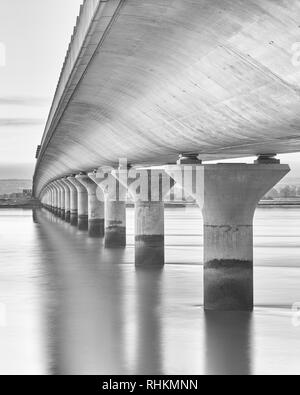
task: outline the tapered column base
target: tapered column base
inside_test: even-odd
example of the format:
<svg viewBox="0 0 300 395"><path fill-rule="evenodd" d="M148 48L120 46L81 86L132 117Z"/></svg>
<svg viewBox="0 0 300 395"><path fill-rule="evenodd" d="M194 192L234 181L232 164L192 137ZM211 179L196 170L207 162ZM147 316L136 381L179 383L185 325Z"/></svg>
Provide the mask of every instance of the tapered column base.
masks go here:
<svg viewBox="0 0 300 395"><path fill-rule="evenodd" d="M153 266L160 267L164 266L165 260L165 256L164 235L144 235L142 236L136 236L135 241L135 262L136 266Z"/></svg>
<svg viewBox="0 0 300 395"><path fill-rule="evenodd" d="M76 210L72 211L71 209L70 218L70 222L71 226L73 226L77 227L78 225L78 215L77 210L75 211Z"/></svg>
<svg viewBox="0 0 300 395"><path fill-rule="evenodd" d="M165 251L164 222L164 202L160 201L156 202L141 201L137 201L135 205L135 227L136 231L135 242L135 262L136 266L164 266L165 262Z"/></svg>
<svg viewBox="0 0 300 395"><path fill-rule="evenodd" d="M71 215L70 211L66 211L65 216L65 220L67 223L71 223L70 222L71 218L70 220Z"/></svg>
<svg viewBox="0 0 300 395"><path fill-rule="evenodd" d="M105 229L105 247L108 248L125 248L126 246L126 227L112 226Z"/></svg>
<svg viewBox="0 0 300 395"><path fill-rule="evenodd" d="M104 221L105 223L104 219L91 219L93 220L89 220L88 228L90 237L99 238L104 237L105 232L104 228L105 226Z"/></svg>
<svg viewBox="0 0 300 395"><path fill-rule="evenodd" d="M88 215L79 215L78 218L78 229L82 231L87 231L89 226L88 219Z"/></svg>
<svg viewBox="0 0 300 395"><path fill-rule="evenodd" d="M253 262L244 260L224 260L216 260L205 263L204 272L204 302L206 310L237 311L253 311Z"/></svg>

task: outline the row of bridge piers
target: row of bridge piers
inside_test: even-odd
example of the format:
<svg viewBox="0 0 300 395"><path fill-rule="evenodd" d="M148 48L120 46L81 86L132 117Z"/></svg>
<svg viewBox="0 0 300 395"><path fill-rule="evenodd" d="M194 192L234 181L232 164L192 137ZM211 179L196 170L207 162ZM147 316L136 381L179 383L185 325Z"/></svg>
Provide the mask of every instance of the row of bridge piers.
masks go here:
<svg viewBox="0 0 300 395"><path fill-rule="evenodd" d="M51 182L41 191L40 198L44 207L70 224L83 231L87 231L90 237L105 238L105 248L124 248L126 244L126 206L129 195L135 204L135 262L136 266L160 267L165 264L164 207L166 201L189 195L193 197L203 212L204 232L204 305L206 310L229 310L252 311L254 306L253 287L253 220L256 207L261 198L289 172L289 166L283 165L272 157L262 156L253 164L203 164L197 160L183 156L176 165L166 166L162 169L137 169L122 165L117 170L110 168L101 168L92 172L66 176Z"/></svg>

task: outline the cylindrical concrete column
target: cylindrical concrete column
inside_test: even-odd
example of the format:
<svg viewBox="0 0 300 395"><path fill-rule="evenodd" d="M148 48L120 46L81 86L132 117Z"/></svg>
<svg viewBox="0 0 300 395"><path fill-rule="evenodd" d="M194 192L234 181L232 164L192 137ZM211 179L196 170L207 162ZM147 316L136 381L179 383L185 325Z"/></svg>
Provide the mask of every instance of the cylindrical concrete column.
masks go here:
<svg viewBox="0 0 300 395"><path fill-rule="evenodd" d="M164 225L165 221L164 214L164 201L166 196L174 185L174 181L167 174L163 169L146 169L134 170L129 170L128 178L129 190L135 201L135 262L136 266L163 266L165 263L165 232ZM131 180L131 175L135 175L139 178Z"/></svg>
<svg viewBox="0 0 300 395"><path fill-rule="evenodd" d="M56 190L53 184L53 183L50 184L51 192L51 211L54 215L56 212Z"/></svg>
<svg viewBox="0 0 300 395"><path fill-rule="evenodd" d="M62 218L64 211L64 205L62 203L63 199L62 198L62 189L58 181L56 180L54 183L57 190L57 205L58 203L57 212L57 216L61 218Z"/></svg>
<svg viewBox="0 0 300 395"><path fill-rule="evenodd" d="M135 204L135 264L138 266L163 266L165 262L164 228L164 201L153 202L149 201L149 202L138 200Z"/></svg>
<svg viewBox="0 0 300 395"><path fill-rule="evenodd" d="M46 204L47 210L50 210L50 200L51 202L50 195L50 191L49 184L46 189Z"/></svg>
<svg viewBox="0 0 300 395"><path fill-rule="evenodd" d="M66 202L65 195L65 189L63 184L61 180L57 180L57 184L60 190L60 207L61 211L60 212L60 218L61 216L62 220L65 220L65 216L66 212L65 207L65 200Z"/></svg>
<svg viewBox="0 0 300 395"><path fill-rule="evenodd" d="M51 184L48 185L49 201L49 208L48 208L51 213L52 211L52 191Z"/></svg>
<svg viewBox="0 0 300 395"><path fill-rule="evenodd" d="M75 177L86 189L88 193L88 231L90 237L104 237L105 233L105 229L104 228L105 224L104 215L104 200L99 200L99 193L97 194L98 187L94 181L87 175L82 174Z"/></svg>
<svg viewBox="0 0 300 395"><path fill-rule="evenodd" d="M106 194L105 199L105 247L110 248L119 247L121 248L126 246L126 202L122 201L115 201L111 200L110 194Z"/></svg>
<svg viewBox="0 0 300 395"><path fill-rule="evenodd" d="M116 178L112 176L111 171L100 174L101 172L88 174L91 179L97 184L104 194L105 204L105 248L124 248L126 245L126 197L127 191L123 186Z"/></svg>
<svg viewBox="0 0 300 395"><path fill-rule="evenodd" d="M64 189L65 195L65 221L68 223L70 223L71 219L71 197L70 187L69 186L65 179L61 179L60 181L61 185Z"/></svg>
<svg viewBox="0 0 300 395"><path fill-rule="evenodd" d="M65 183L69 188L70 192L70 222L71 226L78 226L78 195L77 188L69 181L67 177L63 179Z"/></svg>
<svg viewBox="0 0 300 395"><path fill-rule="evenodd" d="M164 197L170 190L173 183L163 170L145 169L133 169L121 168L111 174L127 188L135 202L135 262L136 266L163 266L165 262L164 229Z"/></svg>
<svg viewBox="0 0 300 395"><path fill-rule="evenodd" d="M53 184L55 199L55 207L54 214L59 217L60 215L60 190L55 181L54 180Z"/></svg>
<svg viewBox="0 0 300 395"><path fill-rule="evenodd" d="M45 201L45 190L44 190L41 192L40 199L42 206L46 207L44 206L46 206Z"/></svg>
<svg viewBox="0 0 300 395"><path fill-rule="evenodd" d="M78 204L78 229L83 231L88 230L88 196L86 188L73 176L74 177L68 177L68 180L74 185L77 190Z"/></svg>
<svg viewBox="0 0 300 395"><path fill-rule="evenodd" d="M253 307L253 219L256 207L260 199L289 172L289 166L277 164L258 164L254 165L240 164L219 164L189 167L188 171L194 172L193 177L189 176L184 166L174 167L169 165L166 169L174 178L180 182L185 179L194 180L198 185L191 184L187 186L187 191L194 196L203 210L204 226L204 305L206 310L234 310L251 311ZM186 173L183 178L182 173Z"/></svg>

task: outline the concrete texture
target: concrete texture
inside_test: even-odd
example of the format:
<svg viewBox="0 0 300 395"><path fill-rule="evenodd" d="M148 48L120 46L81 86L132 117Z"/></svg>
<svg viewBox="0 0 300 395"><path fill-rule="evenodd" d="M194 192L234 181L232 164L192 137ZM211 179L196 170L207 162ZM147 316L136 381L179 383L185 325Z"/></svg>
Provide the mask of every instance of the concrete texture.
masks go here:
<svg viewBox="0 0 300 395"><path fill-rule="evenodd" d="M66 183L65 179L61 179L60 182L65 192L65 221L68 223L70 223L71 217L71 194L69 185Z"/></svg>
<svg viewBox="0 0 300 395"><path fill-rule="evenodd" d="M112 172L113 176L127 189L135 203L135 262L136 266L163 266L165 262L164 239L164 198L171 188L171 180L166 174L164 170L136 169L120 169L117 171Z"/></svg>
<svg viewBox="0 0 300 395"><path fill-rule="evenodd" d="M289 166L277 164L255 164L251 165L239 164L219 164L213 165L193 166L193 172L198 175L198 188L192 188L199 204L203 211L204 225L204 304L206 310L241 310L248 311L253 309L253 217L259 200L289 172ZM180 180L180 173L184 173L184 166L171 166L166 168L170 175L175 174L178 181Z"/></svg>
<svg viewBox="0 0 300 395"><path fill-rule="evenodd" d="M126 202L122 201L111 201L109 196L107 194L105 204L105 248L122 248L126 246Z"/></svg>
<svg viewBox="0 0 300 395"><path fill-rule="evenodd" d="M97 192L98 187L96 183L87 175L79 175L75 178L86 188L88 195L88 231L90 237L104 237L105 233L104 208L104 201L98 199Z"/></svg>
<svg viewBox="0 0 300 395"><path fill-rule="evenodd" d="M55 189L55 207L56 205L55 211L55 215L59 217L60 217L61 212L60 211L60 189L55 181L54 183L53 181L53 185Z"/></svg>
<svg viewBox="0 0 300 395"><path fill-rule="evenodd" d="M135 204L135 264L138 266L163 266L165 262L164 229L164 201L156 202L149 202L137 201Z"/></svg>
<svg viewBox="0 0 300 395"><path fill-rule="evenodd" d="M104 172L99 171L87 174L90 178L98 187L97 193L98 199L103 199L105 203L105 248L124 248L126 245L126 196L127 190L117 179L113 177L114 183L107 183L107 176L112 174Z"/></svg>
<svg viewBox="0 0 300 395"><path fill-rule="evenodd" d="M64 220L65 216L65 194L64 189L61 185L59 181L57 179L56 184L58 189L59 203L59 217Z"/></svg>
<svg viewBox="0 0 300 395"><path fill-rule="evenodd" d="M69 181L67 177L63 179L65 180L64 181L68 186L70 190L70 222L71 226L78 226L78 195L76 187Z"/></svg>
<svg viewBox="0 0 300 395"><path fill-rule="evenodd" d="M52 213L54 213L55 207L55 191L53 186L51 185L53 184L49 184L50 196L50 209Z"/></svg>
<svg viewBox="0 0 300 395"><path fill-rule="evenodd" d="M88 229L88 196L86 188L73 176L69 177L68 176L68 181L73 184L77 191L78 207L77 205L78 215L78 229L83 231L87 231Z"/></svg>
<svg viewBox="0 0 300 395"><path fill-rule="evenodd" d="M90 13L91 18L79 18L78 26L83 20L87 29L75 32L74 47L82 47L82 53L77 58L71 50L64 67L74 64L67 77L61 79L55 100L57 106L51 113L44 136L34 179L34 188L37 195L48 182L62 176L90 170L103 165L115 165L120 157L126 157L131 164L158 164L175 163L179 153L198 153L204 159L218 159L270 153L296 152L300 150L300 118L299 107L300 85L300 69L292 64L291 46L299 40L300 0L225 0L175 0L169 1L147 0L131 0L123 1L109 0L99 3L98 11Z"/></svg>
<svg viewBox="0 0 300 395"><path fill-rule="evenodd" d="M66 196L65 187L61 180L58 180L57 183L60 189L60 194L61 216L62 220L65 220L66 218Z"/></svg>

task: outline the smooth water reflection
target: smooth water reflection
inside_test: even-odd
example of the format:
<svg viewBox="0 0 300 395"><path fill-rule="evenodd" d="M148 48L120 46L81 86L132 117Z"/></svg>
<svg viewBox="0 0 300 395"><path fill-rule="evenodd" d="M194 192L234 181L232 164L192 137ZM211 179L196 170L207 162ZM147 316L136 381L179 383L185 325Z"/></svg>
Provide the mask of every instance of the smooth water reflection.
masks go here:
<svg viewBox="0 0 300 395"><path fill-rule="evenodd" d="M300 329L291 324L291 305L300 299L300 271L295 263L300 253L300 245L286 243L285 233L292 233L292 239L296 240L296 229L298 225L300 234L300 210L288 211L259 210L256 220L256 241L259 267L256 268L255 279L256 310L254 314L232 313L222 314L204 313L202 305L202 266L194 264L201 261L201 218L197 209L177 210L166 210L167 254L168 265L162 270L135 269L133 262L133 212L128 210L128 248L124 250L108 250L103 248L103 242L88 237L45 211L32 212L19 210L4 210L0 212L0 304L5 305L7 312L7 324L0 326L0 373L5 374L256 374L300 373ZM269 266L276 242L280 244L293 267L281 263L279 253L274 257L275 267ZM282 238L274 223L285 217L286 229L281 229ZM268 260L258 251L267 249L269 249ZM264 241L263 232L268 233Z"/></svg>
<svg viewBox="0 0 300 395"><path fill-rule="evenodd" d="M253 375L252 362L253 342L252 313L239 313L229 312L225 313L215 312L205 312L206 341L206 374L213 375Z"/></svg>

